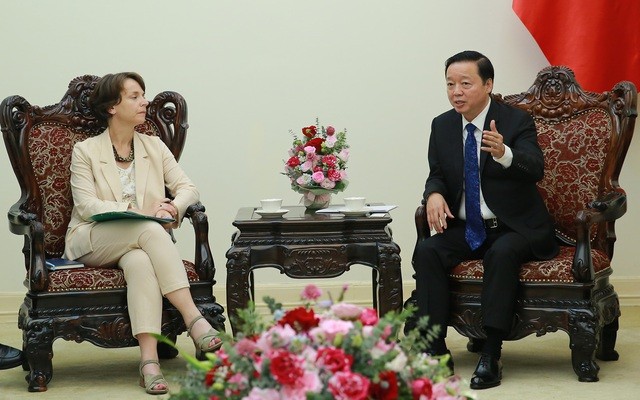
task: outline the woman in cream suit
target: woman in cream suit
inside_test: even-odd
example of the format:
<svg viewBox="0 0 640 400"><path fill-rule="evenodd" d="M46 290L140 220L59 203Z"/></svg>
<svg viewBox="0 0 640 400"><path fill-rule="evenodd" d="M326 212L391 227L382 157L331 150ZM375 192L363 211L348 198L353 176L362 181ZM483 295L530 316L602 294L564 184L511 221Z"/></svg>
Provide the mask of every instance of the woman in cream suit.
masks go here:
<svg viewBox="0 0 640 400"><path fill-rule="evenodd" d="M76 144L72 154L71 173L71 184L74 206L66 237L65 258L78 260L88 265L117 266L123 270L127 284L128 305L133 334L139 342L141 354L140 383L150 395L168 393L168 386L161 373L157 351L157 340L149 333L160 333L163 295L179 310L194 341L197 353L217 350L222 344L215 331L195 306L189 291L189 284L180 255L165 227L154 221L134 220L117 220L97 223L89 220L92 215L112 211L132 211L155 217L170 217L176 220L170 227L178 227L187 207L199 200L199 192L177 163L171 152L159 138L136 133L134 127L144 123L148 102L145 98L145 83L137 73L107 74L98 81L89 101L95 115L107 121L109 127L101 134ZM174 198L165 198L165 186Z"/></svg>

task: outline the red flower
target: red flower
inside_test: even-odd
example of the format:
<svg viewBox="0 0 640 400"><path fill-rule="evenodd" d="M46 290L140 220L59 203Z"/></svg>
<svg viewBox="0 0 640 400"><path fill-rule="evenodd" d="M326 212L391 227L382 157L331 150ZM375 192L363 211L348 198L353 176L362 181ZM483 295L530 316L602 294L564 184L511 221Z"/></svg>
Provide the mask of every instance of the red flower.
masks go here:
<svg viewBox="0 0 640 400"><path fill-rule="evenodd" d="M222 349L217 352L218 357L221 361L219 364L212 368L206 373L205 378L205 385L209 388L214 382L215 376L219 368L227 368L227 373L224 379L229 379L232 374L231 368L231 363L227 354Z"/></svg>
<svg viewBox="0 0 640 400"><path fill-rule="evenodd" d="M320 348L317 353L316 360L319 366L324 367L332 373L340 371L350 371L351 367L353 364L353 356L345 353L342 349L336 348Z"/></svg>
<svg viewBox="0 0 640 400"><path fill-rule="evenodd" d="M330 169L327 173L327 176L330 181L337 182L341 180L341 175L339 171L334 169Z"/></svg>
<svg viewBox="0 0 640 400"><path fill-rule="evenodd" d="M326 129L326 133L328 136L332 136L335 132L335 128L331 126L328 126Z"/></svg>
<svg viewBox="0 0 640 400"><path fill-rule="evenodd" d="M287 162L287 164L288 166L293 168L299 165L300 165L300 161L298 157L296 156L292 156Z"/></svg>
<svg viewBox="0 0 640 400"><path fill-rule="evenodd" d="M306 142L305 146L312 146L316 148L316 154L320 154L322 150L322 144L323 144L325 140L322 138L314 138Z"/></svg>
<svg viewBox="0 0 640 400"><path fill-rule="evenodd" d="M293 385L303 376L304 372L302 365L302 361L297 358L294 354L284 350L277 350L272 354L270 368L271 373L277 382L284 385Z"/></svg>
<svg viewBox="0 0 640 400"><path fill-rule="evenodd" d="M379 375L380 382L371 384L370 394L373 399L380 400L394 400L398 398L398 382L396 373L392 371L382 371Z"/></svg>
<svg viewBox="0 0 640 400"><path fill-rule="evenodd" d="M303 307L298 307L286 312L284 316L278 321L279 325L284 326L288 324L289 325L298 332L308 331L312 328L318 326L319 322L318 316L317 318L312 308L308 310Z"/></svg>
<svg viewBox="0 0 640 400"><path fill-rule="evenodd" d="M311 125L313 126L303 127L302 130L303 135L309 138L313 138L316 135L317 131L317 130L316 126L315 126Z"/></svg>
<svg viewBox="0 0 640 400"><path fill-rule="evenodd" d="M433 391L432 388L432 383L430 379L426 378L418 378L411 383L411 387L412 395L413 400L431 399Z"/></svg>
<svg viewBox="0 0 640 400"><path fill-rule="evenodd" d="M326 165L331 168L335 167L337 162L337 157L334 155L326 155L322 157L322 162Z"/></svg>
<svg viewBox="0 0 640 400"><path fill-rule="evenodd" d="M322 138L313 138L303 145L308 146L312 146L316 148L316 154L320 154L321 151L322 153L322 143L324 143L324 139Z"/></svg>
<svg viewBox="0 0 640 400"><path fill-rule="evenodd" d="M210 387L214 382L215 374L217 368L212 368L206 373L205 378L205 385L206 387Z"/></svg>
<svg viewBox="0 0 640 400"><path fill-rule="evenodd" d="M363 400L367 398L370 382L366 377L356 373L350 372L343 372L341 371L334 374L328 381L328 388L335 400Z"/></svg>

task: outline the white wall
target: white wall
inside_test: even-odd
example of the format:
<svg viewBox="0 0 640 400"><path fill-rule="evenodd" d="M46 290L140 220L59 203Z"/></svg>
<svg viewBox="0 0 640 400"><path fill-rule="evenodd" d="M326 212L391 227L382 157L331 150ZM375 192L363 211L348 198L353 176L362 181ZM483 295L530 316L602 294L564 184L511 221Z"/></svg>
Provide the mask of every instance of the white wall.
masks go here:
<svg viewBox="0 0 640 400"><path fill-rule="evenodd" d="M427 171L426 154L430 119L449 108L445 93L443 64L447 57L466 48L482 51L492 60L496 69L495 93L511 94L526 90L547 61L511 9L511 0L407 0L394 2L378 0L169 1L72 1L1 0L0 35L3 39L0 67L0 98L19 93L33 104L44 106L58 102L73 76L134 70L144 75L149 98L163 90L176 90L188 101L190 130L181 164L199 187L210 218L210 238L218 271L218 283L224 286L226 254L234 228L231 224L239 206L257 206L260 198L277 196L294 205L299 199L280 172L292 139L288 132L313 123L318 116L323 124L347 128L352 154L348 169L352 182L345 193L334 196L337 203L346 195L364 195L370 200L400 205L392 213L394 238L402 249L404 281L411 282L410 259L415 239L413 213L420 200ZM615 276L633 279L639 276L634 248L640 196L638 141L636 137L620 180L629 193L629 212L617 225L619 239L616 249ZM23 293L22 238L9 233L4 222L0 234L0 293ZM5 151L0 151L1 217L19 197L19 190ZM182 255L192 257L191 227L187 223L178 234ZM342 279L352 281L369 280L369 272L363 268L352 271ZM260 281L274 283L286 280L274 270L259 273Z"/></svg>

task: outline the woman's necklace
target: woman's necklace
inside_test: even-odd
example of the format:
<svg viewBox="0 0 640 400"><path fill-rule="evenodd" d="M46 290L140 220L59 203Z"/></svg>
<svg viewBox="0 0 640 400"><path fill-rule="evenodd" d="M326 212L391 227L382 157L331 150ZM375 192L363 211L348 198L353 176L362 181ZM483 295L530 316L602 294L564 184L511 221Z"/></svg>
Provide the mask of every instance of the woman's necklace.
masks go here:
<svg viewBox="0 0 640 400"><path fill-rule="evenodd" d="M114 145L112 145L114 157L116 161L121 162L132 162L134 159L134 146L133 139L130 144L130 151L128 157L126 158L121 157L118 153Z"/></svg>

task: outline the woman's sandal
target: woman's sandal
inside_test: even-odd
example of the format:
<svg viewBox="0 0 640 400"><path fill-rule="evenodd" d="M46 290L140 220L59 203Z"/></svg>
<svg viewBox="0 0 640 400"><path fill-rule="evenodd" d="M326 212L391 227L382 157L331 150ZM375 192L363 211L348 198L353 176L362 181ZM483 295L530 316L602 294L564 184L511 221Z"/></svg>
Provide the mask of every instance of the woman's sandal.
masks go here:
<svg viewBox="0 0 640 400"><path fill-rule="evenodd" d="M156 395L165 394L169 392L168 386L167 382L161 373L156 375L148 374L144 374L142 371L143 367L149 364L155 364L160 365L158 360L148 360L144 361L141 361L139 369L140 373L140 386L145 388L147 394ZM162 389L158 389L156 388L161 385L165 387Z"/></svg>
<svg viewBox="0 0 640 400"><path fill-rule="evenodd" d="M201 315L196 317L192 320L187 328L187 335L193 338L194 344L196 348L196 358L202 359L203 355L202 353L209 352L213 352L217 350L221 347L223 343L221 339L217 337L219 332L213 328L203 334L197 338L194 338L191 334L191 330L196 322L205 318Z"/></svg>

